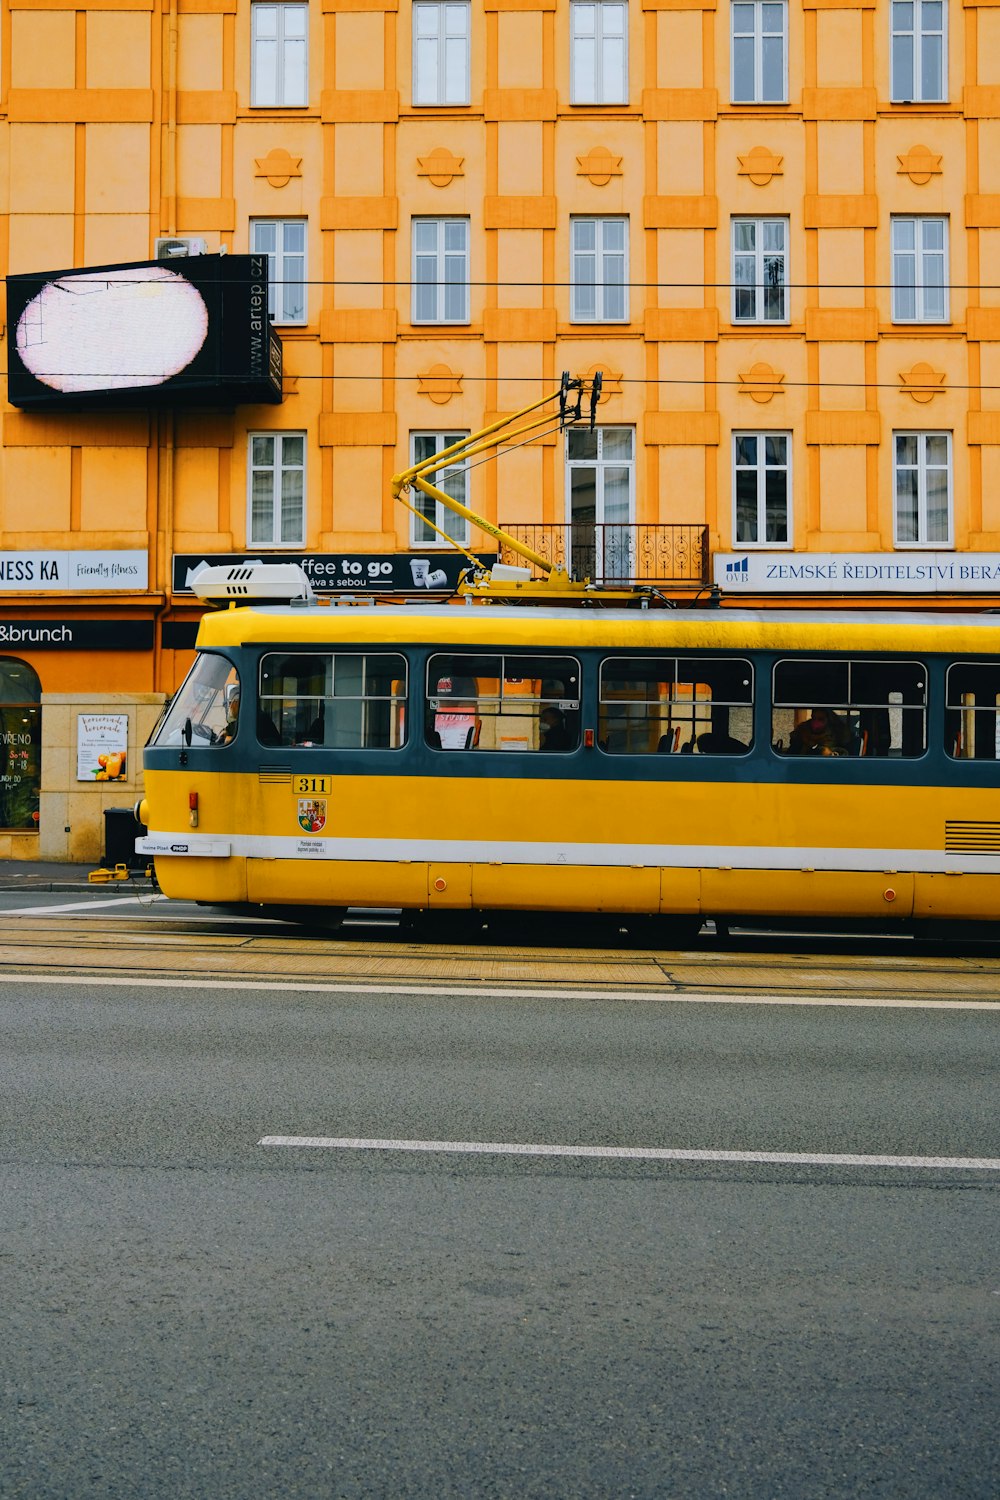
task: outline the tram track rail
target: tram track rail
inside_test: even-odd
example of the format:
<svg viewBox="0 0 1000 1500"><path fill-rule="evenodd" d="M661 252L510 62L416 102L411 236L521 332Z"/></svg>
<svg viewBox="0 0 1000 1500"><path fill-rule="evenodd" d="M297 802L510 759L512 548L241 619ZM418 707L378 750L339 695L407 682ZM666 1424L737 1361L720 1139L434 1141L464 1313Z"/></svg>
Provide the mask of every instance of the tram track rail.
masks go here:
<svg viewBox="0 0 1000 1500"><path fill-rule="evenodd" d="M471 985L529 992L544 984L550 991L659 997L765 995L790 999L895 999L1000 1003L1000 954L934 955L921 950L868 953L829 952L831 944L797 938L769 943L766 951L715 948L675 950L641 947L516 945L492 941L423 943L375 928L360 936L327 937L234 925L232 929L208 931L196 922L62 916L55 931L52 919L9 915L0 920L0 968L8 980L46 975L166 981L172 979L343 987Z"/></svg>

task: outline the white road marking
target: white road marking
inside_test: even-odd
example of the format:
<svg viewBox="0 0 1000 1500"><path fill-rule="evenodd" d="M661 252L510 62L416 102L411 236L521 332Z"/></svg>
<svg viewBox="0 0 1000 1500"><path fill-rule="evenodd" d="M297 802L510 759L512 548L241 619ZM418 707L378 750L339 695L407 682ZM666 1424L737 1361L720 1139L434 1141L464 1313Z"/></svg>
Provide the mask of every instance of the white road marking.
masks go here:
<svg viewBox="0 0 1000 1500"><path fill-rule="evenodd" d="M56 906L40 906L16 909L1 914L8 917L35 916L52 916L82 910L93 910L97 905L102 908L121 905L147 905L153 902L161 902L169 899L160 894L133 892L130 896L106 898L97 894L90 900L63 904Z"/></svg>
<svg viewBox="0 0 1000 1500"><path fill-rule="evenodd" d="M495 1000L568 1000L671 1004L735 1005L870 1008L1000 1012L1000 1001L919 999L854 996L818 996L728 995L645 989L603 992L599 990L506 988L484 985L470 986L394 984L388 979L378 986L341 983L275 983L244 975L239 980L163 978L107 975L95 968L91 974L68 974L10 973L9 967L0 984L98 985L102 988L116 987L235 991L244 996L249 992L340 995L364 999L403 995L444 999L459 997Z"/></svg>
<svg viewBox="0 0 1000 1500"><path fill-rule="evenodd" d="M337 1150L360 1150L535 1157L579 1158L613 1160L665 1161L939 1169L1000 1170L1000 1158L935 1157L757 1151L735 1151L615 1146L575 1146L550 1144L315 1137L265 1136L257 1144L263 1147L282 1147Z"/></svg>

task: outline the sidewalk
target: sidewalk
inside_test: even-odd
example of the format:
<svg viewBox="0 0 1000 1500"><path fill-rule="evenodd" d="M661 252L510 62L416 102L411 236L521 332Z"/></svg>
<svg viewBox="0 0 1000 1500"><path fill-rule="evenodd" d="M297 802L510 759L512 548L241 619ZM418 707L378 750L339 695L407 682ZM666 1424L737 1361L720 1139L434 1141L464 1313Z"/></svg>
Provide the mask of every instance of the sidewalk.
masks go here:
<svg viewBox="0 0 1000 1500"><path fill-rule="evenodd" d="M0 893L25 890L59 892L66 891L75 892L88 887L88 875L91 870L100 867L100 861L85 864L11 860L0 860Z"/></svg>

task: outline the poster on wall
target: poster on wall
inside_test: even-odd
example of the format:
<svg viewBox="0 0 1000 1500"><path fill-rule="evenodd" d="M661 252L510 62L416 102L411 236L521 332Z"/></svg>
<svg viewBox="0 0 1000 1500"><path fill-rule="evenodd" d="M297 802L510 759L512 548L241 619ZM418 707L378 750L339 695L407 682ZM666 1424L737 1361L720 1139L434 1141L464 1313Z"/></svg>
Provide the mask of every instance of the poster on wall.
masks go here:
<svg viewBox="0 0 1000 1500"><path fill-rule="evenodd" d="M127 768L128 716L108 714L79 714L77 738L77 780L87 782L127 780Z"/></svg>

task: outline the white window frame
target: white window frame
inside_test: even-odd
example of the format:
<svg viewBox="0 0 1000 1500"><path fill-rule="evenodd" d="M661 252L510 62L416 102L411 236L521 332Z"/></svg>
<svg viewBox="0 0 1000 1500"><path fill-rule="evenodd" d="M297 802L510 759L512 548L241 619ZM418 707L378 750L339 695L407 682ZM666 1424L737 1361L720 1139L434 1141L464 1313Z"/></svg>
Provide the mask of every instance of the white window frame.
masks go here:
<svg viewBox="0 0 1000 1500"><path fill-rule="evenodd" d="M302 548L305 544L307 502L307 444L305 431L291 430L256 430L248 433L247 448L247 549L266 548ZM271 534L270 539L255 533L253 511L254 475L266 472L271 473ZM291 473L301 473L301 511L299 528L294 536L282 536L285 517L282 490L282 476ZM274 441L274 460L270 465L255 462L255 441L268 438ZM301 440L302 464L286 461L286 447L289 439Z"/></svg>
<svg viewBox="0 0 1000 1500"><path fill-rule="evenodd" d="M788 103L788 42L789 8L787 0L731 0L730 46L731 68L730 91L731 103L738 104ZM737 40L752 39L753 53L753 87L750 97L738 96L736 85L736 64ZM779 36L781 40L782 72L781 90L779 94L766 94L764 80L764 63L765 43ZM780 32L765 29L765 7L769 9L775 5L781 5L782 25ZM737 30L737 6L741 10L753 6L753 30Z"/></svg>
<svg viewBox="0 0 1000 1500"><path fill-rule="evenodd" d="M789 256L789 220L787 216L773 216L761 217L742 215L732 218L731 240L732 322L740 324L786 324L790 321L788 260ZM780 283L782 308L781 316L770 316L765 311L769 286L765 277L766 263L780 259L781 269ZM765 226L781 225L782 245L780 251L765 251ZM754 250L748 251L736 248L739 225L754 225ZM753 259L753 282L740 281L737 275L737 259ZM754 309L752 315L740 315L738 308L739 294L752 291Z"/></svg>
<svg viewBox="0 0 1000 1500"><path fill-rule="evenodd" d="M414 0L412 8L412 102L415 107L468 105L470 101L470 71L471 5L468 0ZM421 29L428 22L432 23L426 32Z"/></svg>
<svg viewBox="0 0 1000 1500"><path fill-rule="evenodd" d="M893 526L894 548L902 550L950 550L954 545L954 514L953 435L951 431L942 429L898 429L893 432L892 462L893 466ZM947 538L929 537L927 480L930 470L937 472L945 471L947 478ZM917 539L903 541L900 537L899 475L904 470L915 470L917 478ZM899 439L917 438L919 444L916 465L899 463ZM945 464L928 463L927 453L928 439L945 438L947 451Z"/></svg>
<svg viewBox="0 0 1000 1500"><path fill-rule="evenodd" d="M594 105L627 104L629 95L628 56L628 0L572 0L570 7L570 101L572 105ZM612 64L611 55L615 44L621 42L621 65ZM622 30L615 30L612 23L621 15ZM593 25L588 25L592 13ZM589 48L592 55L586 57Z"/></svg>
<svg viewBox="0 0 1000 1500"><path fill-rule="evenodd" d="M792 485L792 432L787 430L761 430L741 429L732 432L733 546L739 550L788 550L793 546ZM748 438L757 439L757 459L754 467L757 478L757 541L745 540L739 535L738 476L742 472L752 472L750 465L738 463L739 441ZM785 473L785 540L775 540L767 537L766 481L769 473ZM767 463L767 439L782 438L785 442L785 463Z"/></svg>
<svg viewBox="0 0 1000 1500"><path fill-rule="evenodd" d="M251 106L255 108L299 108L307 106L309 101L309 5L298 0L251 0ZM292 53L301 44L303 54L301 87L296 87L290 66ZM264 11L276 11L274 37L259 35L259 25ZM285 35L292 12L301 12L303 35ZM266 66L261 55L265 45L274 42L273 74L270 66Z"/></svg>
<svg viewBox="0 0 1000 1500"><path fill-rule="evenodd" d="M891 254L892 322L911 324L945 324L950 322L949 218L945 215L892 215L891 220ZM943 226L942 249L925 245L925 229L930 224ZM914 225L914 248L899 246L899 236L902 225ZM901 296L912 289L914 301L914 316L905 316L901 310ZM935 259L941 260L941 287L927 277L928 269ZM899 273L904 261L912 262L913 281L901 280ZM943 306L940 314L927 311L932 297L942 296Z"/></svg>
<svg viewBox="0 0 1000 1500"><path fill-rule="evenodd" d="M305 326L308 322L308 284L307 280L308 222L305 218L275 219L260 219L250 220L250 245L252 253L265 254L268 260L268 311L272 322L279 326ZM289 248L286 242L292 237L289 231L294 228L302 230L302 250ZM289 313L289 305L295 295L298 288L302 314L296 316L294 308ZM273 249L259 242L266 238L265 229L273 229L275 242Z"/></svg>
<svg viewBox="0 0 1000 1500"><path fill-rule="evenodd" d="M439 324L461 325L470 323L470 222L467 216L442 217L416 216L411 220L412 271L412 294L411 323L422 325ZM460 285L463 290L461 315L445 316L447 291ZM434 287L434 316L419 316L418 300L421 290L426 290L429 284ZM461 250L447 249L448 227L463 226L464 244ZM418 240L425 237L419 232L428 226L436 226L435 248L418 247ZM464 266L464 275L461 282L446 279L450 262L460 258ZM433 261L431 276L421 280L420 272L424 262Z"/></svg>
<svg viewBox="0 0 1000 1500"><path fill-rule="evenodd" d="M470 523L438 501L434 501L433 523L447 534L444 538L431 530L429 538L421 535L422 518L410 512L410 544L413 548L450 550L449 538L466 548L470 541ZM437 454L461 439L469 436L468 430L445 431L422 429L410 432L410 465L421 461L417 454L418 440L431 438L433 446L422 458ZM452 476L459 474L463 477L464 498L461 503L468 505L468 459L463 459L428 475L428 483L451 494L447 483ZM430 502L430 498L417 493L410 496L410 501L418 511L425 501Z"/></svg>
<svg viewBox="0 0 1000 1500"><path fill-rule="evenodd" d="M949 98L948 75L948 0L927 0L927 4L939 4L941 9L941 27L933 26L925 22L925 0L903 0L912 6L913 24L908 27L898 23L899 0L890 0L890 33L891 101L901 103L931 103L946 102ZM924 54L933 39L940 39L940 83L937 91L924 92ZM910 61L905 78L901 76L903 68L897 64L897 39L911 38L912 44Z"/></svg>
<svg viewBox="0 0 1000 1500"><path fill-rule="evenodd" d="M629 302L629 218L621 215L607 216L580 215L570 218L570 266L571 300L570 321L574 323L607 323L626 324L630 321ZM610 225L622 227L623 249L617 249L607 245ZM595 226L593 247L579 244L585 226ZM622 312L609 312L612 293L621 294ZM621 260L622 278L607 274L615 260ZM582 305L584 294L593 293L594 312L590 312ZM591 275L580 275L589 268Z"/></svg>

